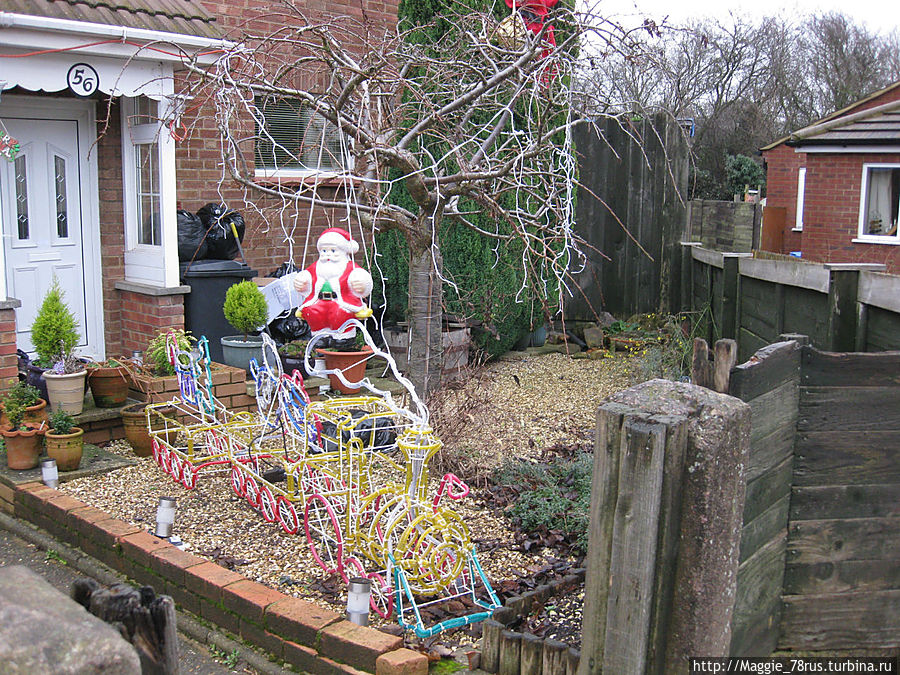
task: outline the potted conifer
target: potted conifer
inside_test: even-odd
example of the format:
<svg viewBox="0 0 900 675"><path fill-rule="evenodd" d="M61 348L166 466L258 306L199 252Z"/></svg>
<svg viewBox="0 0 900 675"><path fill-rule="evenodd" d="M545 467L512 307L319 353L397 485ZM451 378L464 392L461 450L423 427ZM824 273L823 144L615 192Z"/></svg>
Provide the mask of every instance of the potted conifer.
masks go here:
<svg viewBox="0 0 900 675"><path fill-rule="evenodd" d="M75 356L74 350L80 339L77 322L74 315L64 300L64 294L55 277L50 288L46 294L36 317L32 324L31 339L38 356L38 365L48 369L41 375L47 384L47 397L52 409L63 409L75 415L82 413L85 390L85 378L87 374L82 361Z"/></svg>
<svg viewBox="0 0 900 675"><path fill-rule="evenodd" d="M83 440L84 432L82 428L76 426L73 416L64 410L55 410L50 416L50 429L45 435L45 442L46 452L49 457L56 460L57 466L60 471L72 471L79 467L83 453Z"/></svg>
<svg viewBox="0 0 900 675"><path fill-rule="evenodd" d="M268 310L266 299L257 285L251 281L243 281L233 285L227 290L223 309L225 318L241 335L222 337L223 359L226 364L249 371L249 362L254 358L261 364L262 358L262 336L252 335L266 325Z"/></svg>

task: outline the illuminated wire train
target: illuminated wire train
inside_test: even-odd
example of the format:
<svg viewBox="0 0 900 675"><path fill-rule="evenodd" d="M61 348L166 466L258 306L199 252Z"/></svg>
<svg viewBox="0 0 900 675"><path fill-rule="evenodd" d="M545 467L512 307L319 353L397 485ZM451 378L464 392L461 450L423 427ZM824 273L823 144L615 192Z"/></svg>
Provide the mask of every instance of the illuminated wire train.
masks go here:
<svg viewBox="0 0 900 675"><path fill-rule="evenodd" d="M444 475L434 496L429 496L429 462L442 446L427 424L426 410L408 385L418 415L395 404L389 392L379 391L365 380L361 384L379 394L310 402L299 373L282 374L274 343L265 335L263 364L250 364L257 390L257 413L230 413L213 398L205 338L191 355L178 350L170 340L170 359L176 366L181 398L148 406L147 417L157 463L188 489L195 487L198 473L208 467L230 466L231 488L268 522L279 524L286 533L306 536L313 558L326 573L337 573L345 580L362 576L372 581L371 609L385 619L395 612L400 625L423 637L485 619L501 604L481 568L464 520L443 502L466 497L469 488L453 474ZM464 597L473 612L426 627L421 613L426 606ZM377 349L360 323L354 321L375 353L386 358L396 377L407 386L390 356ZM315 345L316 337L307 346L307 363Z"/></svg>

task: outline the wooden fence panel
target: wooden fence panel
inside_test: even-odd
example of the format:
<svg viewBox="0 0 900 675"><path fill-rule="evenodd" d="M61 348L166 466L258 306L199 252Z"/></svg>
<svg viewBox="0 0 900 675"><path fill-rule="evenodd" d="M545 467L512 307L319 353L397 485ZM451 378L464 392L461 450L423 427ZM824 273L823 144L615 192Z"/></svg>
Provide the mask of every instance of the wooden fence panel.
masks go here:
<svg viewBox="0 0 900 675"><path fill-rule="evenodd" d="M900 345L900 314L890 311L874 307L869 307L866 312L866 325L864 349L868 352L874 352L899 349Z"/></svg>
<svg viewBox="0 0 900 675"><path fill-rule="evenodd" d="M732 369L728 393L748 403L751 409L751 432L750 449L745 473L747 482L737 579L737 592L734 612L730 653L737 656L769 656L777 643L781 609L781 597L786 555L787 526L793 458L793 447L798 415L798 396L800 376L800 348L795 341L787 341L769 345L757 351L752 358ZM768 290L761 281L758 289Z"/></svg>
<svg viewBox="0 0 900 675"><path fill-rule="evenodd" d="M900 353L833 354L803 347L799 431L796 444L784 595L783 632L778 646L798 650L868 648L897 648L900 642L900 540Z"/></svg>
<svg viewBox="0 0 900 675"><path fill-rule="evenodd" d="M800 333L808 336L811 344L820 348L829 348L829 313L828 296L815 290L797 287L783 286L783 318L782 329L777 333Z"/></svg>

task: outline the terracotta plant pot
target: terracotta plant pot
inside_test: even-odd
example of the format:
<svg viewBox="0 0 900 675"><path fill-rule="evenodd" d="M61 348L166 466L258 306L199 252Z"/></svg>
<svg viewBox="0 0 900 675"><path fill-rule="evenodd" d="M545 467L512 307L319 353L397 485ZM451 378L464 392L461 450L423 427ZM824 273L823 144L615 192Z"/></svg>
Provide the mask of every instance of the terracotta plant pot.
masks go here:
<svg viewBox="0 0 900 675"><path fill-rule="evenodd" d="M56 434L49 431L45 434L45 446L47 455L56 460L58 470L63 471L71 471L79 468L83 453L83 442L84 430L79 427L74 427L70 434Z"/></svg>
<svg viewBox="0 0 900 675"><path fill-rule="evenodd" d="M147 404L139 403L125 407L122 411L122 418L126 439L131 444L135 454L140 457L150 456L152 452L152 437L148 428L145 410ZM173 445L178 430L172 429L163 434L167 443ZM174 416L176 412L175 407L166 407L156 410L166 416ZM150 419L154 429L160 428L164 425L155 413Z"/></svg>
<svg viewBox="0 0 900 675"><path fill-rule="evenodd" d="M38 403L34 405L26 407L25 412L24 423L39 426L43 422L47 422L49 418L47 409L48 405L46 400L40 399ZM9 422L2 404L0 404L0 425L8 425Z"/></svg>
<svg viewBox="0 0 900 675"><path fill-rule="evenodd" d="M6 447L8 468L12 470L25 470L35 468L38 464L38 457L41 451L41 447L44 431L30 426L13 431L7 425L0 428Z"/></svg>
<svg viewBox="0 0 900 675"><path fill-rule="evenodd" d="M102 366L88 366L88 381L95 405L99 408L105 408L118 407L124 405L128 397L129 381L126 368L121 366L114 367Z"/></svg>
<svg viewBox="0 0 900 675"><path fill-rule="evenodd" d="M66 374L55 374L48 370L43 373L43 377L47 383L47 387L50 406L54 411L63 410L73 415L82 414L85 391L85 379L88 371L83 370L76 373Z"/></svg>
<svg viewBox="0 0 900 675"><path fill-rule="evenodd" d="M320 349L315 350L325 358L326 368L330 370L341 370L345 379L352 383L361 381L364 377L368 357L373 353L367 345L362 351L336 351ZM361 391L359 387L346 387L335 374L329 374L331 388L345 394L355 394Z"/></svg>

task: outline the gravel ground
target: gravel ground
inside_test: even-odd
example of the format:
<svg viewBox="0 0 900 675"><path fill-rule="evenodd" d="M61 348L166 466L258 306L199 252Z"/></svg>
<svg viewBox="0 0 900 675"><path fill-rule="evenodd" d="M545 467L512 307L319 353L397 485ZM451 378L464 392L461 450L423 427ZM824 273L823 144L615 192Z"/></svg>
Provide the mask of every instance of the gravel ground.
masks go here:
<svg viewBox="0 0 900 675"><path fill-rule="evenodd" d="M604 397L633 383L632 369L626 358L574 359L560 354L508 356L449 386L431 403L434 428L446 446L431 472L436 477L451 469L475 487L485 482L489 472L509 458L539 458L542 449L557 443L578 444L589 450L597 405ZM278 590L343 612L343 586L323 577L302 536L285 534L277 524L270 524L231 491L228 471L202 472L193 491L177 485L148 457L133 467L62 483L59 489L124 520L152 530L159 496L174 496L177 500L176 531L192 553L208 558ZM514 525L495 508L486 507L477 495L453 504L468 526L483 568L495 588L515 591L521 581L533 577L537 570L561 563L559 554L549 549L517 550ZM455 646L474 639L475 629L449 639ZM112 443L107 450L132 455L127 441Z"/></svg>

